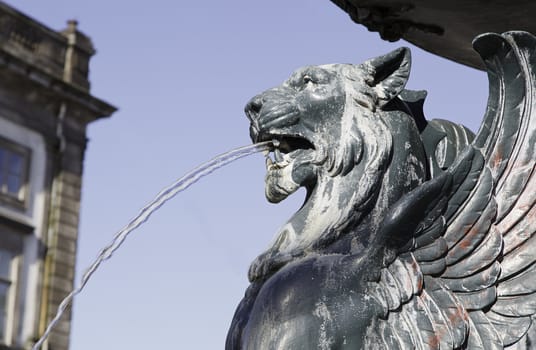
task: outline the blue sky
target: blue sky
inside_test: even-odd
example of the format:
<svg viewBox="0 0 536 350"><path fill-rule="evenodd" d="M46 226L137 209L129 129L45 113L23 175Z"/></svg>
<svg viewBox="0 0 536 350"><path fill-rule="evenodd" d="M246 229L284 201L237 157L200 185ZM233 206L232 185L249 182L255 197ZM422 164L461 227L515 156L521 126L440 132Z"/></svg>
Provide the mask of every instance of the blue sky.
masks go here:
<svg viewBox="0 0 536 350"><path fill-rule="evenodd" d="M78 263L78 276L119 229L162 188L198 164L230 149L250 143L243 107L252 96L283 81L293 70L303 65L330 63L358 63L403 45L412 48L413 68L408 88L429 90L425 111L428 118L444 118L463 123L474 130L478 127L484 111L487 97L487 79L484 73L438 58L404 42L388 43L352 22L346 14L328 0L260 1L232 0L179 1L27 0L9 0L10 4L54 29L63 29L67 19L77 19L81 30L92 38L97 51L91 63L92 94L118 106L119 110L112 118L91 124L88 130L89 142L85 160ZM266 247L279 227L301 204L303 192L278 205L268 204L264 198L264 158L259 155L238 161L206 178L162 208L147 224L133 234L113 258L104 264L75 302L72 341L72 350L107 349L221 349L234 311L247 285L246 273L250 262Z"/></svg>

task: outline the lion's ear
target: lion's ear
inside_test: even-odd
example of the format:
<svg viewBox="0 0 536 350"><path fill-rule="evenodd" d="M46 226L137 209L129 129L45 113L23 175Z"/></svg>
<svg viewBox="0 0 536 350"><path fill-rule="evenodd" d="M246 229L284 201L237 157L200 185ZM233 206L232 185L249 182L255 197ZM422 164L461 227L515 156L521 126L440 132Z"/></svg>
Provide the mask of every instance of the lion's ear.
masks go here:
<svg viewBox="0 0 536 350"><path fill-rule="evenodd" d="M385 55L367 61L363 64L368 76L367 82L376 92L378 99L378 105L383 106L394 98L403 91L409 76L411 64L411 54L409 48L401 47Z"/></svg>

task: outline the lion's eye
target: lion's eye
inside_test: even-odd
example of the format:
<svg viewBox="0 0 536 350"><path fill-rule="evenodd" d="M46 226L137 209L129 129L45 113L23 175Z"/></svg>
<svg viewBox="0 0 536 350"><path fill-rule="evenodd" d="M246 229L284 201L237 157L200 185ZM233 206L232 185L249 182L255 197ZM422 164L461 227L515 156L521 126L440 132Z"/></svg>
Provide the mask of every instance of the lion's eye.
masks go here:
<svg viewBox="0 0 536 350"><path fill-rule="evenodd" d="M312 77L308 75L304 75L302 79L303 79L303 83L306 84L310 83L314 83L314 81Z"/></svg>

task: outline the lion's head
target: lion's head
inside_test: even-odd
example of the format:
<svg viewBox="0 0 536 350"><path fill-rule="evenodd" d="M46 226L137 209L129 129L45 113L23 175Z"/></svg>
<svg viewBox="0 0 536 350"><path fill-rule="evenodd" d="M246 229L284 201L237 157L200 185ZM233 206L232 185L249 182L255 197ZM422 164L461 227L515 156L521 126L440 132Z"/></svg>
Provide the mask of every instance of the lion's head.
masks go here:
<svg viewBox="0 0 536 350"><path fill-rule="evenodd" d="M250 279L255 280L268 275L290 261L310 253L321 252L345 253L366 246L385 209L400 197L424 181L426 177L426 159L418 129L407 105L397 96L402 92L409 75L410 63L409 50L403 48L359 65L339 64L305 67L297 70L281 85L254 97L246 106L246 113L251 123L250 132L253 142L273 140L272 156L267 156L266 195L270 202L279 202L303 186L307 189L306 201L300 210L283 226L272 246L253 263L250 269Z"/></svg>

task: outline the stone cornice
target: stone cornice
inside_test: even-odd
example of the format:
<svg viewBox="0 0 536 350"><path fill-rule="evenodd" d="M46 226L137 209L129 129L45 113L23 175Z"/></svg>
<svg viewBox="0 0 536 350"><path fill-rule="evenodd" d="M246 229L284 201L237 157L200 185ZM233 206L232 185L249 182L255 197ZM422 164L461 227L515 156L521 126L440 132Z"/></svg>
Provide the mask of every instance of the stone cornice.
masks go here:
<svg viewBox="0 0 536 350"><path fill-rule="evenodd" d="M24 79L33 83L37 86L43 88L46 93L55 95L58 98L86 110L89 113L84 113L83 122L88 123L101 118L108 117L118 109L110 104L100 99L95 97L74 85L68 83L45 71L40 67L29 63L14 56L6 52L0 51L0 69L7 70L10 74L18 75L20 79Z"/></svg>

